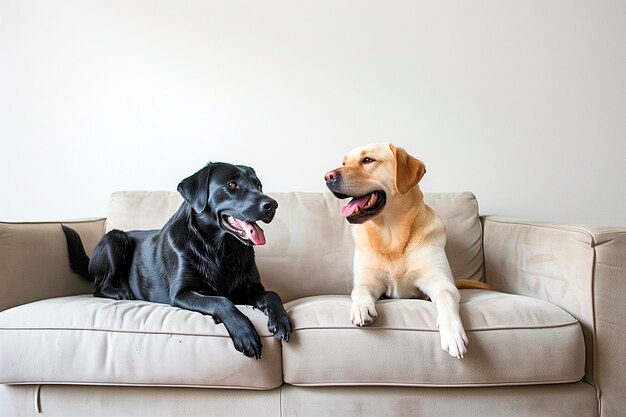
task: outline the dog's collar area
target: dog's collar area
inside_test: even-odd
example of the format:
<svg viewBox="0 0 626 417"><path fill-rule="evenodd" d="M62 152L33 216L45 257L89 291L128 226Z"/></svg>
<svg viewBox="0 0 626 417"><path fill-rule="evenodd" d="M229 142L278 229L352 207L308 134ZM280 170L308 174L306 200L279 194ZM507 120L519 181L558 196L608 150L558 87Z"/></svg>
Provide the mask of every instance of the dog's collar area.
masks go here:
<svg viewBox="0 0 626 417"><path fill-rule="evenodd" d="M251 243L255 245L263 245L267 242L263 230L254 221L250 222L240 219L228 214L222 214L221 217L223 228L227 231L247 244Z"/></svg>
<svg viewBox="0 0 626 417"><path fill-rule="evenodd" d="M384 206L386 202L386 194L382 191L375 191L359 197L353 197L351 201L341 209L341 214L351 223L361 223L367 220L379 212Z"/></svg>

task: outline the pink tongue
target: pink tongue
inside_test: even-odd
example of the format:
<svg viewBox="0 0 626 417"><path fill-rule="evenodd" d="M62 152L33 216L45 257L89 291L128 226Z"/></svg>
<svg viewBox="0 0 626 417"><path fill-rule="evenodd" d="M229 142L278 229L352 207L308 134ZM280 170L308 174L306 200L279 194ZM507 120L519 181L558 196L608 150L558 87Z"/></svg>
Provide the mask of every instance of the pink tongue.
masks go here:
<svg viewBox="0 0 626 417"><path fill-rule="evenodd" d="M346 217L350 216L356 211L357 207L362 208L366 204L370 197L370 195L366 195L366 196L360 198L356 198L350 201L346 206L342 207L341 212L342 216Z"/></svg>
<svg viewBox="0 0 626 417"><path fill-rule="evenodd" d="M240 225L243 229L249 239L256 245L264 245L266 242L264 231L255 223L250 223L237 219Z"/></svg>

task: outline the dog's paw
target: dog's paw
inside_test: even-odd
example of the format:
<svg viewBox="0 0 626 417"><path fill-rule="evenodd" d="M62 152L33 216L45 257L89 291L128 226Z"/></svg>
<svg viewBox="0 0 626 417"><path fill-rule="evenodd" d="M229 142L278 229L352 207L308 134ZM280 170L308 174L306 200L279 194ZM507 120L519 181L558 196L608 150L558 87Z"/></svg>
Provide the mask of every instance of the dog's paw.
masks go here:
<svg viewBox="0 0 626 417"><path fill-rule="evenodd" d="M463 359L467 351L467 347L469 343L468 339L462 326L451 326L447 325L445 326L439 326L439 329L442 349L450 355L459 359Z"/></svg>
<svg viewBox="0 0 626 417"><path fill-rule="evenodd" d="M231 319L223 321L232 339L235 349L242 353L246 356L257 359L261 358L262 345L260 337L249 320L246 317L245 319L235 320Z"/></svg>
<svg viewBox="0 0 626 417"><path fill-rule="evenodd" d="M353 302L351 309L350 316L350 321L355 325L361 327L373 323L377 317L377 313L374 302Z"/></svg>
<svg viewBox="0 0 626 417"><path fill-rule="evenodd" d="M251 331L253 332L246 333L232 337L233 342L236 350L242 352L245 356L253 358L260 359L261 357L262 346L260 338L256 331Z"/></svg>
<svg viewBox="0 0 626 417"><path fill-rule="evenodd" d="M284 340L286 343L289 339L290 335L292 331L292 324L288 315L286 312L284 312L274 315L270 315L268 318L268 330L272 333L277 340Z"/></svg>

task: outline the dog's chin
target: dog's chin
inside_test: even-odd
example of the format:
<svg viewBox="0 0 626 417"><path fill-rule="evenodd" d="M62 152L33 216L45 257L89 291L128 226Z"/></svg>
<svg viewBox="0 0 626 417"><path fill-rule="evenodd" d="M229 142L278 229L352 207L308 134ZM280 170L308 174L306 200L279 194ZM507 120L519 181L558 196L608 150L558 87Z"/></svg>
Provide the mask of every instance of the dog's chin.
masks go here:
<svg viewBox="0 0 626 417"><path fill-rule="evenodd" d="M376 217L382 213L382 207L380 210L363 212L345 218L351 224L361 224L374 219Z"/></svg>
<svg viewBox="0 0 626 417"><path fill-rule="evenodd" d="M379 211L371 213L360 213L346 218L347 221L351 224L361 224L366 222L370 220L372 220L380 214L382 210Z"/></svg>
<svg viewBox="0 0 626 417"><path fill-rule="evenodd" d="M352 198L352 196L351 196L337 192L331 189L330 189L332 193L335 197L339 199L343 199Z"/></svg>

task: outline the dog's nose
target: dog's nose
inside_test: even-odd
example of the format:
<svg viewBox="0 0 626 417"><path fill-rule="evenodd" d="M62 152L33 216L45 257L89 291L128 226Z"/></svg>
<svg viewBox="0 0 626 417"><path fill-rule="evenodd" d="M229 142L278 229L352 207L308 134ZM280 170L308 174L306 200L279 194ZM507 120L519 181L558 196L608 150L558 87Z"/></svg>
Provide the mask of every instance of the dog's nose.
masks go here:
<svg viewBox="0 0 626 417"><path fill-rule="evenodd" d="M274 200L266 200L261 203L261 207L262 211L267 212L274 211L278 208L278 203Z"/></svg>
<svg viewBox="0 0 626 417"><path fill-rule="evenodd" d="M341 175L339 171L335 170L332 170L325 174L325 180L327 183L330 182L336 181Z"/></svg>
<svg viewBox="0 0 626 417"><path fill-rule="evenodd" d="M270 198L262 199L259 206L260 210L260 218L263 222L267 223L271 222L275 214L278 207L278 203L274 200Z"/></svg>

